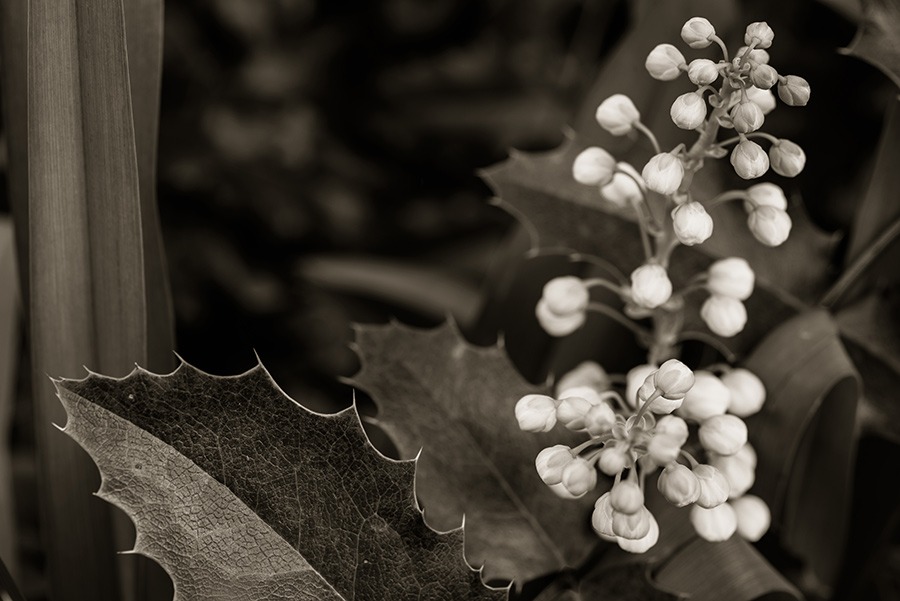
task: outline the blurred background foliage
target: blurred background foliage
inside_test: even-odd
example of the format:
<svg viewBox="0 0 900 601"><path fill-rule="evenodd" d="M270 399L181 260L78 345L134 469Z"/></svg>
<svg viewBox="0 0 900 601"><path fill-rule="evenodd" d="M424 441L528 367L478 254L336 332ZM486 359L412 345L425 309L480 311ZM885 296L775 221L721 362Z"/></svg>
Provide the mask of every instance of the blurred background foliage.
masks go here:
<svg viewBox="0 0 900 601"><path fill-rule="evenodd" d="M254 365L254 348L285 392L312 408L328 412L350 403L350 389L336 379L356 371L350 322L385 321L390 315L421 326L439 322L448 311L469 327L474 339L492 339L491 321L480 320L485 279L502 261L497 254L525 249L512 217L487 203L491 194L476 171L506 158L509 149L540 150L559 146L581 100L617 42L640 15L652 16L654 2L645 0L182 0L166 4L159 156L159 204L176 313L179 354L210 373L233 375ZM850 230L870 172L887 105L897 90L877 69L837 51L852 40L861 9L854 0L743 1L744 22L767 20L777 32L777 68L807 77L814 93L806 110L774 112L771 130L800 143L808 152L807 170L795 180L810 216L819 227L843 237ZM27 530L36 523L33 476L33 436L26 405L19 404L13 427L18 518L26 534L19 539L27 598L41 599L41 554L38 536ZM899 598L900 547L891 546L872 581L879 599ZM899 457L896 444L878 439L870 453ZM673 23L670 38L647 43L676 42L680 24ZM843 248L835 259L835 274L840 273Z"/></svg>

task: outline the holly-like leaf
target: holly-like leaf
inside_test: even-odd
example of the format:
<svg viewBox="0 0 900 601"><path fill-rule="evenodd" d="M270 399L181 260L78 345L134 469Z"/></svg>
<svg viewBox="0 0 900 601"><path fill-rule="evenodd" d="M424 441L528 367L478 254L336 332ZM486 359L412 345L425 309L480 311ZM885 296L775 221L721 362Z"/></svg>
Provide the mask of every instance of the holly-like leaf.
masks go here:
<svg viewBox="0 0 900 601"><path fill-rule="evenodd" d="M354 407L332 415L315 414L284 395L261 365L235 378L210 376L184 363L172 375L158 376L139 368L122 380L92 374L83 380L56 380L58 392L69 418L64 431L84 447L96 462L103 478L98 495L122 508L135 522L138 534L134 550L158 561L174 579L177 600L223 599L260 600L463 599L500 601L508 596L505 590L488 588L463 558L463 528L439 534L425 525L414 494L415 461L393 461L382 456L368 442Z"/></svg>
<svg viewBox="0 0 900 601"><path fill-rule="evenodd" d="M900 87L900 2L896 0L862 0L863 14L856 35L851 43L843 52L859 57L880 69Z"/></svg>
<svg viewBox="0 0 900 601"><path fill-rule="evenodd" d="M515 403L525 394L547 392L544 388L529 384L515 369L502 346L476 347L467 342L452 323L428 331L395 324L356 327L356 347L363 367L350 382L371 394L379 408L378 421L395 442L404 457L418 456L417 492L425 508L427 523L440 530L466 517L466 557L475 565L483 564L486 579L510 579L520 583L580 562L599 541L589 526L593 496L575 500L561 500L541 482L534 468L534 458L542 448L562 443L573 445L581 441L561 426L547 434L524 433L518 429L514 413Z"/></svg>

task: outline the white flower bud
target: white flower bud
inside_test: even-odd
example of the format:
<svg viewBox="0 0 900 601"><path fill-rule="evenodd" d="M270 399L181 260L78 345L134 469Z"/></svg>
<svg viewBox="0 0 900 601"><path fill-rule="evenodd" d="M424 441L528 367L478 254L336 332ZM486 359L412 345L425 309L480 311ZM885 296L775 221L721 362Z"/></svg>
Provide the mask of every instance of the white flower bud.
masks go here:
<svg viewBox="0 0 900 601"><path fill-rule="evenodd" d="M751 542L756 542L766 533L771 523L771 513L767 504L759 497L752 495L747 495L730 502L736 515L737 523L737 532L743 538Z"/></svg>
<svg viewBox="0 0 900 601"><path fill-rule="evenodd" d="M708 464L699 464L691 470L698 479L700 486L700 492L695 502L700 506L706 508L712 508L720 505L726 502L729 492L729 485L727 480L723 474L716 468Z"/></svg>
<svg viewBox="0 0 900 601"><path fill-rule="evenodd" d="M587 492L595 487L597 482L597 473L593 466L583 458L577 457L563 468L562 473L562 483L566 490L576 498L582 496Z"/></svg>
<svg viewBox="0 0 900 601"><path fill-rule="evenodd" d="M644 167L641 175L646 185L649 189L665 195L670 195L677 191L684 177L684 167L680 159L671 153L661 153L652 157Z"/></svg>
<svg viewBox="0 0 900 601"><path fill-rule="evenodd" d="M730 161L737 174L744 179L752 179L757 178L764 174L769 168L769 158L760 146L754 142L748 139L744 139L736 145L731 154Z"/></svg>
<svg viewBox="0 0 900 601"><path fill-rule="evenodd" d="M599 436L610 431L616 422L616 417L611 407L605 403L601 403L592 407L585 416L584 421L584 427L591 436Z"/></svg>
<svg viewBox="0 0 900 601"><path fill-rule="evenodd" d="M672 216L674 232L679 242L687 246L691 246L703 243L711 236L713 229L713 220L701 203L697 202L687 202L676 207L672 212Z"/></svg>
<svg viewBox="0 0 900 601"><path fill-rule="evenodd" d="M650 526L647 534L643 537L639 539L633 540L622 537L617 538L618 544L622 550L632 553L644 553L654 546L658 542L659 534L659 526L654 516L648 511Z"/></svg>
<svg viewBox="0 0 900 601"><path fill-rule="evenodd" d="M750 71L750 79L754 86L760 89L769 90L778 80L778 73L774 68L767 64L755 64Z"/></svg>
<svg viewBox="0 0 900 601"><path fill-rule="evenodd" d="M700 316L710 330L714 333L725 338L731 337L741 332L746 324L747 320L747 314L746 309L741 301L736 298L712 294L701 306Z"/></svg>
<svg viewBox="0 0 900 601"><path fill-rule="evenodd" d="M535 460L535 466L540 478L545 484L550 485L561 483L563 468L571 462L574 458L569 447L561 444L546 448L539 452Z"/></svg>
<svg viewBox="0 0 900 601"><path fill-rule="evenodd" d="M609 390L611 387L610 379L605 369L598 363L594 361L583 361L574 368L560 377L555 386L558 398L564 398L568 395L562 395L561 392L568 389L579 387L589 387L599 392Z"/></svg>
<svg viewBox="0 0 900 601"><path fill-rule="evenodd" d="M719 73L716 63L711 60L702 58L693 60L688 66L688 77L691 82L699 86L708 85L715 81L718 77Z"/></svg>
<svg viewBox="0 0 900 601"><path fill-rule="evenodd" d="M728 408L731 400L729 390L715 374L705 370L694 371L695 381L694 385L686 394L682 406L679 410L680 415L687 419L701 422L715 415L724 414Z"/></svg>
<svg viewBox="0 0 900 601"><path fill-rule="evenodd" d="M711 417L703 422L698 433L701 445L708 451L722 455L731 455L737 452L748 442L748 432L746 424L737 416L725 414Z"/></svg>
<svg viewBox="0 0 900 601"><path fill-rule="evenodd" d="M629 464L629 458L627 451L616 445L607 445L602 451L599 457L598 464L599 469L605 474L612 477L621 472Z"/></svg>
<svg viewBox="0 0 900 601"><path fill-rule="evenodd" d="M761 128L764 122L764 115L761 108L754 102L748 100L747 102L741 102L734 107L730 113L735 130L740 133L748 133L753 132Z"/></svg>
<svg viewBox="0 0 900 601"><path fill-rule="evenodd" d="M660 366L653 376L653 381L656 388L661 392L664 397L671 399L682 399L695 383L693 371L680 361L676 359L669 359Z"/></svg>
<svg viewBox="0 0 900 601"><path fill-rule="evenodd" d="M591 520L592 526L596 533L602 538L609 541L615 541L617 538L612 528L613 520L612 508L610 502L611 492L606 492L598 498L595 504Z"/></svg>
<svg viewBox="0 0 900 601"><path fill-rule="evenodd" d="M565 316L584 311L589 302L589 292L583 280L574 276L563 276L551 279L544 286L542 292L542 299L546 301L548 310L559 316Z"/></svg>
<svg viewBox="0 0 900 601"><path fill-rule="evenodd" d="M708 47L712 43L712 39L716 33L714 28L710 22L706 19L701 17L693 17L684 24L681 31L681 36L683 40L689 47L697 49Z"/></svg>
<svg viewBox="0 0 900 601"><path fill-rule="evenodd" d="M637 181L632 177L624 173L618 171L614 173L611 181L600 189L601 196L618 207L623 208L628 206L632 206L642 200L644 196L643 190L638 182L640 181L640 174L636 174Z"/></svg>
<svg viewBox="0 0 900 601"><path fill-rule="evenodd" d="M669 414L682 405L682 398L672 399L661 396L657 396L651 403L650 409L653 413L660 414ZM656 388L653 383L651 374L639 389L637 396L637 404L638 408L642 407L652 395L656 392Z"/></svg>
<svg viewBox="0 0 900 601"><path fill-rule="evenodd" d="M595 115L597 121L601 127L616 136L622 136L634 130L634 124L640 120L640 113L630 98L623 94L614 94L603 101L599 106Z"/></svg>
<svg viewBox="0 0 900 601"><path fill-rule="evenodd" d="M586 320L586 312L582 312L564 316L560 316L549 310L546 300L542 299L537 303L535 313L539 323L544 330L550 335L556 337L562 337L570 334L582 326Z"/></svg>
<svg viewBox="0 0 900 601"><path fill-rule="evenodd" d="M616 535L622 538L630 540L637 540L647 535L650 530L650 512L642 505L639 510L631 514L619 512L613 506L613 530Z"/></svg>
<svg viewBox="0 0 900 601"><path fill-rule="evenodd" d="M557 421L562 424L567 428L574 431L581 431L585 429L585 418L587 414L593 406L588 400L579 397L562 398L556 408L556 413Z"/></svg>
<svg viewBox="0 0 900 601"><path fill-rule="evenodd" d="M792 226L791 218L786 211L770 206L761 206L752 211L748 217L748 227L756 239L765 245L775 247L786 241L789 236Z"/></svg>
<svg viewBox="0 0 900 601"><path fill-rule="evenodd" d="M735 61L739 57L744 56L743 60L748 64L752 66L755 66L769 63L770 59L769 53L765 50L757 48L751 51L745 57L744 55L749 47L747 46L741 46L735 54Z"/></svg>
<svg viewBox="0 0 900 601"><path fill-rule="evenodd" d="M743 368L736 368L721 376L722 381L731 393L732 402L729 408L729 412L742 418L755 414L762 408L766 398L766 392L765 387L760 378L750 371Z"/></svg>
<svg viewBox="0 0 900 601"><path fill-rule="evenodd" d="M689 431L687 423L680 417L672 415L666 415L659 418L655 427L656 434L663 434L674 437L678 442L680 447L686 443L689 436Z"/></svg>
<svg viewBox="0 0 900 601"><path fill-rule="evenodd" d="M729 485L729 500L742 496L751 488L755 481L756 454L748 442L736 454L724 456L713 453L709 453L709 463L718 469L725 477Z"/></svg>
<svg viewBox="0 0 900 601"><path fill-rule="evenodd" d="M676 461L680 453L682 444L676 436L661 433L657 433L647 442L647 452L651 459L657 464L663 466L668 465Z"/></svg>
<svg viewBox="0 0 900 601"><path fill-rule="evenodd" d="M771 206L783 210L787 210L787 198L781 187L771 183L766 182L750 186L746 191L750 199L745 202L744 208L748 212L752 211L754 208L762 206Z"/></svg>
<svg viewBox="0 0 900 601"><path fill-rule="evenodd" d="M691 130L695 129L703 123L707 114L707 104L703 97L695 92L688 92L677 97L670 109L670 116L675 125L682 129Z"/></svg>
<svg viewBox="0 0 900 601"><path fill-rule="evenodd" d="M670 44L660 44L653 49L648 56L645 62L645 66L651 77L658 80L667 81L676 79L680 74L682 67L686 66L686 62L681 52L675 47Z"/></svg>
<svg viewBox="0 0 900 601"><path fill-rule="evenodd" d="M534 394L523 396L517 403L515 409L515 415L521 430L529 432L548 432L556 425L556 406L558 402L549 396Z"/></svg>
<svg viewBox="0 0 900 601"><path fill-rule="evenodd" d="M793 142L782 139L772 145L769 151L769 156L773 170L780 175L787 177L794 177L800 173L805 166L806 158L805 153L800 146Z"/></svg>
<svg viewBox="0 0 900 601"><path fill-rule="evenodd" d="M603 186L611 181L616 162L613 156L604 149L597 147L588 147L576 156L572 170L574 179L579 183L589 185Z"/></svg>
<svg viewBox="0 0 900 601"><path fill-rule="evenodd" d="M640 306L650 309L656 308L668 301L672 293L672 284L664 267L657 264L645 264L634 270L631 275L631 292L632 300Z"/></svg>
<svg viewBox="0 0 900 601"><path fill-rule="evenodd" d="M574 495L569 492L561 482L547 486L557 497L568 500L573 500L579 498L584 495Z"/></svg>
<svg viewBox="0 0 900 601"><path fill-rule="evenodd" d="M639 485L635 482L628 480L623 480L613 485L611 491L610 504L615 511L627 514L632 514L636 513L643 507L644 501L644 495Z"/></svg>
<svg viewBox="0 0 900 601"><path fill-rule="evenodd" d="M695 504L691 509L690 520L699 536L708 541L715 542L721 542L729 539L735 532L737 528L737 520L735 512L730 504L724 503L711 509L707 509Z"/></svg>
<svg viewBox="0 0 900 601"><path fill-rule="evenodd" d="M764 116L776 108L777 103L774 95L770 89L760 89L754 86L751 86L746 89L746 93L749 100L757 104L762 109Z"/></svg>
<svg viewBox="0 0 900 601"><path fill-rule="evenodd" d="M712 294L734 298L742 301L747 299L753 292L755 280L755 274L747 261L740 257L731 257L714 262L708 269L707 287Z"/></svg>
<svg viewBox="0 0 900 601"><path fill-rule="evenodd" d="M678 507L683 507L697 501L700 494L700 482L695 473L683 465L677 463L673 463L665 467L658 477L657 488L668 502Z"/></svg>
<svg viewBox="0 0 900 601"><path fill-rule="evenodd" d="M744 39L744 43L749 46L755 44L755 48L764 49L771 47L774 36L774 32L766 22L754 22L746 28Z"/></svg>
<svg viewBox="0 0 900 601"><path fill-rule="evenodd" d="M791 106L805 106L808 102L811 90L808 82L802 77L791 75L787 75L778 85L778 94L782 101Z"/></svg>
<svg viewBox="0 0 900 601"><path fill-rule="evenodd" d="M595 388L588 386L574 386L563 389L558 387L555 397L558 399L564 399L574 397L579 397L587 401L593 406L603 404L603 399L600 393Z"/></svg>
<svg viewBox="0 0 900 601"><path fill-rule="evenodd" d="M637 399L638 391L644 383L648 376L657 370L658 366L647 364L643 364L633 368L626 374L626 392L625 399L628 404L635 408L637 407Z"/></svg>

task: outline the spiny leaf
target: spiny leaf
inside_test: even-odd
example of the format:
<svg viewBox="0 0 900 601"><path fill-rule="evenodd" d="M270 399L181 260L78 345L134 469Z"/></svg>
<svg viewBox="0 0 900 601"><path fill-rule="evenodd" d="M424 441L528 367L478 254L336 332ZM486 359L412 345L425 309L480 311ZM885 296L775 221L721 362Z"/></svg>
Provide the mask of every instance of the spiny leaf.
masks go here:
<svg viewBox="0 0 900 601"><path fill-rule="evenodd" d="M380 409L378 419L405 457L415 456L421 450L417 486L429 523L438 529L457 523L463 514L466 519L466 555L473 564L484 564L485 577L525 581L579 563L599 541L589 527L592 496L573 501L560 499L541 482L534 468L534 458L542 448L560 443L577 444L578 437L560 427L545 435L520 432L514 416L515 403L524 395L546 391L525 381L510 362L501 344L487 348L474 347L463 339L453 324L447 324L431 330L418 330L396 324L357 327L356 344L363 368L350 381L371 394Z"/></svg>
<svg viewBox="0 0 900 601"><path fill-rule="evenodd" d="M55 385L70 418L64 431L84 447L97 463L104 481L97 495L121 507L137 523L135 551L154 558L172 575L178 601L227 598L250 601L276 599L427 599L431 600L470 599L501 601L507 591L485 587L478 572L464 563L462 528L441 534L426 527L414 495L415 462L384 459L368 442L354 407L329 416L312 413L284 395L261 365L235 378L210 376L184 363L172 375L158 376L139 368L122 380L92 374L83 380L58 380Z"/></svg>
<svg viewBox="0 0 900 601"><path fill-rule="evenodd" d="M862 0L863 15L855 37L844 53L859 57L880 69L900 87L900 3L896 0Z"/></svg>

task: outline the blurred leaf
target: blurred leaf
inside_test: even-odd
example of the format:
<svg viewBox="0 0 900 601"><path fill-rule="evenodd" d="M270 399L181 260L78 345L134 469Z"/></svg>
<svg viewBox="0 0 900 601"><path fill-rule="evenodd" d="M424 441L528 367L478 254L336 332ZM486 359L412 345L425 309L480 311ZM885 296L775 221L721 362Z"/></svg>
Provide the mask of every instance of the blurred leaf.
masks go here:
<svg viewBox="0 0 900 601"><path fill-rule="evenodd" d="M641 562L630 561L616 565L607 565L599 569L591 571L582 581L579 590L578 601L590 601L596 599L602 599L606 601L677 601L687 598L686 595L669 592L661 589L658 582L654 582L651 572L651 567Z"/></svg>
<svg viewBox="0 0 900 601"><path fill-rule="evenodd" d="M393 323L386 326L357 326L356 346L363 368L349 382L371 394L379 408L378 423L387 431L405 458L419 455L417 490L431 526L441 530L457 526L465 514L467 559L474 565L483 565L486 580L503 579L523 582L560 569L578 565L598 541L589 526L592 499L561 500L538 478L533 461L540 449L557 443L576 445L577 435L555 431L541 435L519 431L514 414L515 403L525 394L547 392L526 382L509 362L502 344L487 348L475 347L465 341L452 323L430 330L419 330Z"/></svg>
<svg viewBox="0 0 900 601"><path fill-rule="evenodd" d="M858 57L878 67L900 87L900 2L896 0L862 0L862 18L856 36L844 52Z"/></svg>
<svg viewBox="0 0 900 601"><path fill-rule="evenodd" d="M16 264L16 250L12 223L8 217L0 216L0 532L5 533L0 539L0 558L4 558L11 573L18 574L16 520L13 493L12 456L11 437L16 394L16 386L22 348L20 333L21 309L20 305L18 272Z"/></svg>
<svg viewBox="0 0 900 601"><path fill-rule="evenodd" d="M179 598L188 601L214 598L251 600L290 599L506 599L507 591L487 588L463 557L463 529L441 534L426 527L414 495L415 461L398 462L384 458L367 440L354 407L332 415L314 414L286 396L261 365L237 377L213 377L183 363L172 375L157 376L139 368L123 379L92 375L84 379L55 381L69 418L64 431L87 450L100 469L104 480L97 495L125 510L139 529L134 551L153 557L172 575Z"/></svg>
<svg viewBox="0 0 900 601"><path fill-rule="evenodd" d="M826 311L814 310L799 315L778 327L754 351L744 366L758 375L767 387L767 399L762 412L747 419L751 440L759 456L756 482L752 491L764 499L772 510L773 523L778 524L783 545L805 560L821 584L832 586L837 575L845 540L856 441L854 424L859 391L858 376L840 340L836 324Z"/></svg>

